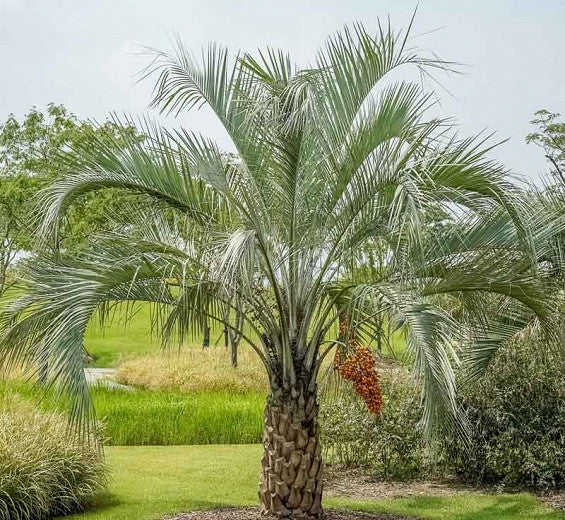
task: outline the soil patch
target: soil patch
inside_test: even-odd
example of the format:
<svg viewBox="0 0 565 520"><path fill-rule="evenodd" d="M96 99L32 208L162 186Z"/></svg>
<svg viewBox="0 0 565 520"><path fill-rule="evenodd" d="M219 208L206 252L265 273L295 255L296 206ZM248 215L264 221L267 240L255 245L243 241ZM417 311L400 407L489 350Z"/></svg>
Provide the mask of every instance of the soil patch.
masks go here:
<svg viewBox="0 0 565 520"><path fill-rule="evenodd" d="M271 517L261 515L259 508L231 508L229 509L223 509L208 511L195 511L174 516L168 517L164 520L266 520ZM410 517L387 514L369 513L339 510L326 510L325 520L417 520L413 517Z"/></svg>
<svg viewBox="0 0 565 520"><path fill-rule="evenodd" d="M442 481L410 481L406 482L392 481L379 481L371 479L358 470L345 470L333 471L330 467L324 487L325 496L342 497L361 500L368 499L384 499L423 496L451 496L467 492L485 492L489 490L459 484L455 479Z"/></svg>
<svg viewBox="0 0 565 520"><path fill-rule="evenodd" d="M455 478L439 481L417 481L409 482L389 481L375 481L358 470L334 470L330 466L324 488L325 496L344 497L360 500L401 498L422 496L445 497L466 493L487 493L492 494L529 492L534 494L543 502L554 509L565 510L565 490L542 492L537 492L522 488L504 488L493 486L473 486L462 483Z"/></svg>

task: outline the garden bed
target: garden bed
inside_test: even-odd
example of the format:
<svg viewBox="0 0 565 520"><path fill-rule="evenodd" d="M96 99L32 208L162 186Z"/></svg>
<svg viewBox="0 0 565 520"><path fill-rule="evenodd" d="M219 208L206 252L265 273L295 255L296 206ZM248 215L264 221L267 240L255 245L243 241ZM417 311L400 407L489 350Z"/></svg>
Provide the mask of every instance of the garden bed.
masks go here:
<svg viewBox="0 0 565 520"><path fill-rule="evenodd" d="M446 497L471 492L479 493L496 492L495 488L478 487L460 483L457 479L433 480L396 481L386 481L371 478L358 469L350 469L336 468L329 466L326 471L327 477L324 490L327 497L343 497L358 500L387 499L404 498L418 496Z"/></svg>
<svg viewBox="0 0 565 520"><path fill-rule="evenodd" d="M164 520L265 520L271 517L262 515L258 508L232 508L230 509L221 509L209 511L195 511L174 516L169 516ZM402 516L390 514L380 514L341 510L327 510L325 516L325 520L417 520L413 517Z"/></svg>

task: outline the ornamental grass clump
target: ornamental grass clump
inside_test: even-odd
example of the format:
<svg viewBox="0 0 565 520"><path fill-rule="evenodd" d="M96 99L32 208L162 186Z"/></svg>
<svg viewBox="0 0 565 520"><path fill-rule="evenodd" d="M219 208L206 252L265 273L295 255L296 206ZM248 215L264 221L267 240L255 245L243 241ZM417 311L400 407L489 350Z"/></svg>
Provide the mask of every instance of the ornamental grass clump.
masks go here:
<svg viewBox="0 0 565 520"><path fill-rule="evenodd" d="M39 520L82 510L89 505L106 484L106 469L101 451L94 446L95 440L90 444L69 437L68 418L60 413L39 411L32 404L12 395L3 395L0 411L0 520ZM99 437L100 432L92 434Z"/></svg>
<svg viewBox="0 0 565 520"><path fill-rule="evenodd" d="M230 353L220 346L204 349L197 347L187 347L178 352L171 352L166 355L159 353L135 358L125 359L119 364L117 378L120 383L150 390L172 391L184 393L205 392L226 392L233 393L266 392L268 388L268 381L260 360L245 344L239 348L239 365L236 369L230 365Z"/></svg>

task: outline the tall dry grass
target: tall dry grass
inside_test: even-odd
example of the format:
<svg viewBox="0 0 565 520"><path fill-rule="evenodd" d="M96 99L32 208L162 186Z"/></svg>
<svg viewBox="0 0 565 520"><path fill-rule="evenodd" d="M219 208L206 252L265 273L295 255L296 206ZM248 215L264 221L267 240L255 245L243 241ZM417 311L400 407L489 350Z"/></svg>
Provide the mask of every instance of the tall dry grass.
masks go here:
<svg viewBox="0 0 565 520"><path fill-rule="evenodd" d="M205 349L198 347L187 347L177 351L166 352L123 360L118 367L117 379L120 383L151 390L171 390L185 393L218 391L232 393L268 391L268 382L265 370L256 354L248 347L241 345L239 351L239 363L237 368L231 367L229 352L221 347L212 347Z"/></svg>

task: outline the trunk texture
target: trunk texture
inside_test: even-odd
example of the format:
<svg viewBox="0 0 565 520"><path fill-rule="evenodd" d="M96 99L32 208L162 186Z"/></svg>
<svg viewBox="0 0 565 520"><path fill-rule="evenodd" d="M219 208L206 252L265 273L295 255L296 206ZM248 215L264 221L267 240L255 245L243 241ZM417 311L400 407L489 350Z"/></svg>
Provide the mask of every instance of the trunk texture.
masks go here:
<svg viewBox="0 0 565 520"><path fill-rule="evenodd" d="M299 387L294 387L289 392L277 391L269 398L265 413L264 451L259 492L262 512L280 518L318 520L323 516L322 503L322 467L321 448L319 439L318 408L315 392L306 393Z"/></svg>

